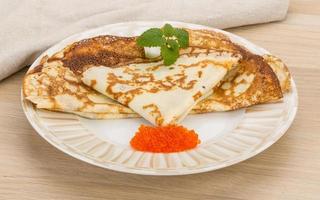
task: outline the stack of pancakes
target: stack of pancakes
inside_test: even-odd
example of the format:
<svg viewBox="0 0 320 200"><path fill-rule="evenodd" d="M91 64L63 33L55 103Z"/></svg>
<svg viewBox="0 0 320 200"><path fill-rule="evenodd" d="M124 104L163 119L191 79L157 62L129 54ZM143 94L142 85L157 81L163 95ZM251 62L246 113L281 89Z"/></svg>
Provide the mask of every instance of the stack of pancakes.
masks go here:
<svg viewBox="0 0 320 200"><path fill-rule="evenodd" d="M175 64L171 66L164 66L160 57L154 58L147 58L143 49L136 44L136 37L121 37L105 35L79 41L68 46L51 56L42 57L41 63L26 74L23 84L23 92L26 99L30 101L39 109L72 113L85 117L95 119L107 119L131 117L144 117L152 123L158 125L177 123L190 113L192 114L234 110L258 104L273 102L281 100L284 94L290 90L290 74L285 64L278 58L272 55L257 56L245 48L231 41L228 37L221 33L204 30L187 30L189 34L189 47L180 51L180 56Z"/></svg>

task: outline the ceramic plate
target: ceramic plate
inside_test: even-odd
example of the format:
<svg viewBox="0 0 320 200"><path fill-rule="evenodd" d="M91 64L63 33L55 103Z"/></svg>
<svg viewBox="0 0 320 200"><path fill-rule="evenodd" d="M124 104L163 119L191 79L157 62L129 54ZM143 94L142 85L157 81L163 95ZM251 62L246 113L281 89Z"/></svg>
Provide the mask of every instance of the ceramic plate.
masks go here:
<svg viewBox="0 0 320 200"><path fill-rule="evenodd" d="M22 105L25 113L31 124L41 136L51 144L62 151L76 158L91 164L105 168L123 172L148 175L177 175L199 173L214 170L235 164L247 159L261 152L277 141L286 131L294 119L297 109L297 93L295 84L292 79L292 91L285 95L283 102L259 105L231 112L211 113L188 116L181 124L196 131L199 135L201 143L197 148L179 153L149 153L136 151L130 148L129 142L141 123L149 124L144 119L89 120L70 114L38 110L29 102L22 99ZM82 39L106 34L122 36L137 36L150 27L160 27L166 22L128 22L109 25L74 35L58 43L43 53L33 64L30 69L36 66L44 55L51 55L65 47L66 45ZM260 55L267 54L267 51L236 35L220 30L198 25L176 22L167 22L177 27L184 27L194 29L207 29L222 32L229 36L233 41L246 47L253 52Z"/></svg>

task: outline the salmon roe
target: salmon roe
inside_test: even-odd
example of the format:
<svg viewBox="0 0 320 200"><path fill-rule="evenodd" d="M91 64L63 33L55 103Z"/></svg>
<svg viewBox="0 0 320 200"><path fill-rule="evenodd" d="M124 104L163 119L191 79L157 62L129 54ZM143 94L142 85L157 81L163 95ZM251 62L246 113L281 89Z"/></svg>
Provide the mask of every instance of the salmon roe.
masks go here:
<svg viewBox="0 0 320 200"><path fill-rule="evenodd" d="M190 149L195 148L200 142L197 135L194 130L189 130L183 126L177 125L171 125L160 127L156 127L141 125L135 135L131 140L130 143L133 149L140 151L160 153L166 153L184 151Z"/></svg>

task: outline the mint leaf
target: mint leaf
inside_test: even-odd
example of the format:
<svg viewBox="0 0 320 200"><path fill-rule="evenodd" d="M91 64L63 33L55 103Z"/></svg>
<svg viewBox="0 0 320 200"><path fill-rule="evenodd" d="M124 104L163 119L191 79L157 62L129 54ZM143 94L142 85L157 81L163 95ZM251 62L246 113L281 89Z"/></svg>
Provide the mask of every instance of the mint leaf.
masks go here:
<svg viewBox="0 0 320 200"><path fill-rule="evenodd" d="M179 56L179 49L182 48L187 48L189 45L189 35L187 31L181 28L175 28L173 27L169 24L165 24L161 29L159 28L152 28L144 32L143 34L138 37L137 42L138 45L144 47L161 47L161 55L164 61L164 65L170 65L174 63L177 59Z"/></svg>
<svg viewBox="0 0 320 200"><path fill-rule="evenodd" d="M179 45L177 41L178 40L168 39L166 42L168 48L177 49L179 49Z"/></svg>
<svg viewBox="0 0 320 200"><path fill-rule="evenodd" d="M164 34L166 37L170 37L174 35L175 31L175 29L169 24L165 24L162 29Z"/></svg>
<svg viewBox="0 0 320 200"><path fill-rule="evenodd" d="M137 44L140 46L147 47L153 47L160 46L164 44L165 44L165 38L163 37L163 33L161 29L157 28L152 28L146 31L140 36L139 36L137 40Z"/></svg>
<svg viewBox="0 0 320 200"><path fill-rule="evenodd" d="M175 63L175 62L179 56L179 47L178 43L174 40L170 40L166 41L169 42L166 44L161 46L161 55L164 61L164 65L168 66Z"/></svg>
<svg viewBox="0 0 320 200"><path fill-rule="evenodd" d="M179 44L181 48L187 48L189 45L189 35L187 31L183 29L179 28L175 28L175 34L174 34L177 38Z"/></svg>

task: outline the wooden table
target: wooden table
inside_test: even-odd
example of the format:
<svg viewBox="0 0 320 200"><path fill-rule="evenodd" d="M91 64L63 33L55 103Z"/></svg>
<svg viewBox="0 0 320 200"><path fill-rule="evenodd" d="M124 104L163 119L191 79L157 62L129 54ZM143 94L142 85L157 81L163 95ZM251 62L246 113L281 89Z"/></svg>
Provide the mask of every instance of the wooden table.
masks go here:
<svg viewBox="0 0 320 200"><path fill-rule="evenodd" d="M24 70L0 82L0 199L73 199L77 200L92 199L207 199L316 199L320 199L320 35L320 1L316 0L297 1L292 0L287 19L281 22L230 29L230 31L244 37L265 48L282 58L289 66L297 85L299 94L299 109L296 119L286 135L270 148L257 156L239 164L223 169L211 172L194 175L171 177L161 177L143 176L120 173L95 167L68 156L53 147L40 137L29 124L22 111L20 104L20 88Z"/></svg>

